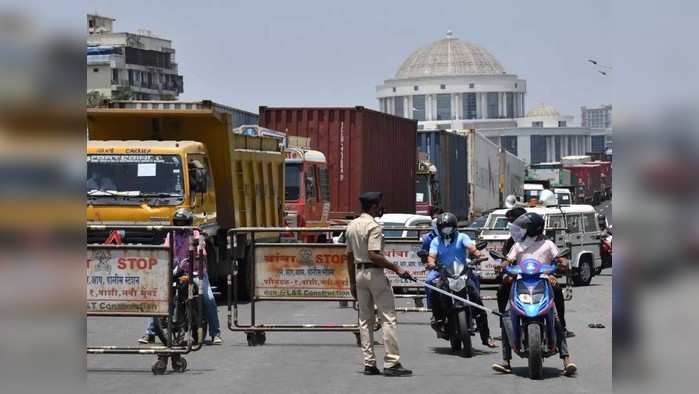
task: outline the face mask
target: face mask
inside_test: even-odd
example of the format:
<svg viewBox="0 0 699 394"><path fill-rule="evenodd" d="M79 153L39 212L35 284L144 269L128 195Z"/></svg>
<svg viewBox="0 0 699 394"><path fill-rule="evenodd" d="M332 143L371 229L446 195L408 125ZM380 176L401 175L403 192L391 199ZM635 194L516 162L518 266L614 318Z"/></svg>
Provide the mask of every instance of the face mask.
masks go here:
<svg viewBox="0 0 699 394"><path fill-rule="evenodd" d="M515 242L523 242L526 237L526 230L520 227L513 223L510 227L510 233L512 237Z"/></svg>
<svg viewBox="0 0 699 394"><path fill-rule="evenodd" d="M377 217L379 217L379 218L383 216L385 209L382 207L380 207L378 212Z"/></svg>
<svg viewBox="0 0 699 394"><path fill-rule="evenodd" d="M454 228L452 227L444 227L442 230L442 234L446 236L448 236L452 234L454 230Z"/></svg>

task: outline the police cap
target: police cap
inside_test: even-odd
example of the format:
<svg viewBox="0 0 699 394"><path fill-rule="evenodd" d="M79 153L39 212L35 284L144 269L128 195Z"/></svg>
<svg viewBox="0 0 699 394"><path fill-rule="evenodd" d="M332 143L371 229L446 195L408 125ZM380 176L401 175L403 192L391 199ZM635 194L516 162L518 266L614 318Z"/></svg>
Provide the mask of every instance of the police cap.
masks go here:
<svg viewBox="0 0 699 394"><path fill-rule="evenodd" d="M363 206L370 206L378 203L382 200L383 196L383 192L365 192L365 193L360 194L359 199Z"/></svg>

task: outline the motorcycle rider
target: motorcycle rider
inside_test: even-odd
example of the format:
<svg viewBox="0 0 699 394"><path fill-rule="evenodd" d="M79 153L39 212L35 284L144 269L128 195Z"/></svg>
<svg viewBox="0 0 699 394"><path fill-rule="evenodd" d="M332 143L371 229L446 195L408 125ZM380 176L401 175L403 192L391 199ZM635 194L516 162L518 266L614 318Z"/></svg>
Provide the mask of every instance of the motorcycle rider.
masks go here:
<svg viewBox="0 0 699 394"><path fill-rule="evenodd" d="M438 218L444 211L440 208L434 208L432 214L432 230L423 236L421 249L418 254L422 262L426 267L428 262L427 259L432 240L438 236L437 222ZM436 270L427 270L426 281L434 281L439 274ZM429 289L425 289L426 296L425 299L428 308L432 309L432 291Z"/></svg>
<svg viewBox="0 0 699 394"><path fill-rule="evenodd" d="M438 236L432 240L429 252L427 268L432 270L431 274L426 283L436 286L435 282L439 277L438 265L447 264L457 259L466 265L468 253L480 258L480 252L476 249L475 244L468 235L457 231L458 221L454 214L447 212L437 217ZM473 312L483 345L492 348L498 346L490 336L486 312L473 307ZM447 311L443 310L441 303L435 302L432 306L433 316L432 327L437 333L438 337L444 337L444 322ZM478 304L483 305L476 283L472 280L472 275L468 276L467 290L471 301ZM431 290L426 288L426 292Z"/></svg>
<svg viewBox="0 0 699 394"><path fill-rule="evenodd" d="M507 256L507 263L513 263L518 262L526 258L532 258L546 264L550 262L561 267L568 267L568 262L566 258L558 257L559 251L555 244L543 235L545 221L539 214L528 212L518 217L512 224L510 230L512 238L516 242L512 247ZM556 324L558 351L563 363L562 375L571 376L576 373L577 367L570 359L566 338L561 324ZM503 373L511 373L511 349L506 330L501 324L503 349L503 363L492 365L493 370ZM548 281L553 287L557 283L554 275L548 275ZM512 318L506 315L502 319Z"/></svg>
<svg viewBox="0 0 699 394"><path fill-rule="evenodd" d="M563 289L560 284L556 283L553 287L554 300L558 314L559 320L567 338L574 337L576 333L568 330L565 318L565 299L563 293ZM508 305L513 278L509 276L504 276L500 285L497 291L497 300L499 312L504 313ZM511 226L514 221L527 212L523 207L516 207L506 211L506 217ZM510 236L505 242L502 248L502 254L507 256L516 242Z"/></svg>

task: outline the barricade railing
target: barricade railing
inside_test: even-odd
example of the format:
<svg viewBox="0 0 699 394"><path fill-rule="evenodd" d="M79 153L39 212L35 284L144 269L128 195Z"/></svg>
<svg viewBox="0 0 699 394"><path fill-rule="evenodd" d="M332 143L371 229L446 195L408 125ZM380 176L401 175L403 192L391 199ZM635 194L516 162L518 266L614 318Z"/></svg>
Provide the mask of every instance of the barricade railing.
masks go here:
<svg viewBox="0 0 699 394"><path fill-rule="evenodd" d="M195 279L201 280L205 262L196 250L198 241L191 234L199 228L182 226L94 225L87 225L87 231L100 232L108 231L106 240L113 243L88 243L86 263L87 275L87 317L146 317L155 319L156 334L162 342L163 346L86 346L86 354L124 354L157 355L157 360L152 367L153 374L162 374L166 371L168 358L172 358L173 369L182 373L187 367L186 360L182 356L201 348L203 337L201 324L202 308L202 296L194 296ZM173 257L175 253L175 230L188 232L188 253L187 280L173 277ZM153 244L122 243L134 230L141 236L146 232L158 232L164 240L169 237L169 243ZM195 330L198 332L196 338L192 336Z"/></svg>
<svg viewBox="0 0 699 394"><path fill-rule="evenodd" d="M280 227L282 228L241 228L228 230L228 254L230 271L227 280L228 327L230 331L245 333L249 346L263 345L266 341L266 332L349 332L354 333L359 344L359 329L357 323L357 315L353 317L353 323L341 324L293 324L271 323L262 324L257 321L256 304L262 301L354 301L351 292L346 257L346 248L345 244L323 243L281 243L259 242L255 238L257 233L283 232L299 233L344 231L345 227L301 228ZM243 279L250 290L250 313L249 324L242 324L239 319L239 267L239 260L244 260L249 268L249 276Z"/></svg>

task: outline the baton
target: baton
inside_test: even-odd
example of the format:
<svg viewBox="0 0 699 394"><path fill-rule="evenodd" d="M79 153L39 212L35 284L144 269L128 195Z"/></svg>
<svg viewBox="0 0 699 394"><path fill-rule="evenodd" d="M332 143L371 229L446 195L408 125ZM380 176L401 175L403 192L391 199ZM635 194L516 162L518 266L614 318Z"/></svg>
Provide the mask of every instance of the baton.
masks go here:
<svg viewBox="0 0 699 394"><path fill-rule="evenodd" d="M422 285L433 290L451 298L462 302L472 307L482 310L486 312L491 313L499 317L504 316L498 311L496 311L479 304L473 302L453 294L431 285L417 280L411 276L411 279L418 284Z"/></svg>

